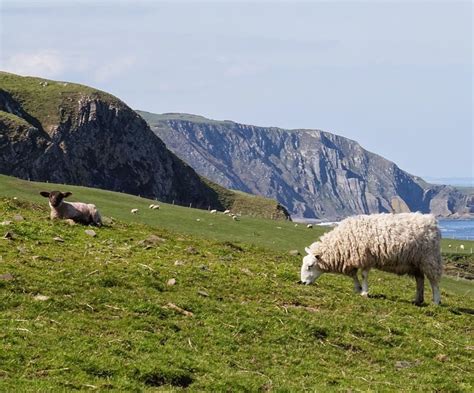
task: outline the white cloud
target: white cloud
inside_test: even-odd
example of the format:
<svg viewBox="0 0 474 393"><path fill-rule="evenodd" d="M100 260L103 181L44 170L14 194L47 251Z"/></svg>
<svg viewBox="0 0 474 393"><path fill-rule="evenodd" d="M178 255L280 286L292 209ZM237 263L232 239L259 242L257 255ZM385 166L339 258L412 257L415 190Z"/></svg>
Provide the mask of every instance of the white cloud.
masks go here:
<svg viewBox="0 0 474 393"><path fill-rule="evenodd" d="M120 76L130 69L136 62L136 58L129 56L124 58L116 59L112 62L98 66L94 72L94 78L96 82L106 82L116 78Z"/></svg>
<svg viewBox="0 0 474 393"><path fill-rule="evenodd" d="M6 71L22 75L35 76L50 78L58 76L65 68L62 58L54 51L39 51L32 53L17 53L12 55L6 59L1 68Z"/></svg>

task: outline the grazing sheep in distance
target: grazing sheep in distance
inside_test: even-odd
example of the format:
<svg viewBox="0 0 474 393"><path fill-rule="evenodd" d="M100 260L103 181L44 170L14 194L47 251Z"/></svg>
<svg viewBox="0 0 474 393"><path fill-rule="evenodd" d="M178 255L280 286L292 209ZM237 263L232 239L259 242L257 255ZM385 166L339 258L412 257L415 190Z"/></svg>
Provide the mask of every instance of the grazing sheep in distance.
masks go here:
<svg viewBox="0 0 474 393"><path fill-rule="evenodd" d="M311 224L307 224L307 228L310 229L314 228L313 227L313 225Z"/></svg>
<svg viewBox="0 0 474 393"><path fill-rule="evenodd" d="M406 274L416 277L416 291L415 304L420 305L424 300L424 276L428 278L431 285L434 303L439 305L440 301L439 281L442 274L442 263L440 249L440 240L441 236L434 216L417 213L403 213L401 214L386 214L362 215L348 218L342 221L336 228L322 236L318 242L313 243L310 247L305 249L308 255L304 256L301 271L301 282L305 284L311 284L323 273L327 272L342 273L353 278L355 291L364 296L368 296L368 272L373 268L402 275ZM363 281L361 285L356 274L361 268Z"/></svg>
<svg viewBox="0 0 474 393"><path fill-rule="evenodd" d="M137 208L131 209L130 213L131 212L133 214L137 214L139 210Z"/></svg>
<svg viewBox="0 0 474 393"><path fill-rule="evenodd" d="M464 250L465 248L464 244L462 244L459 246L461 250Z"/></svg>
<svg viewBox="0 0 474 393"><path fill-rule="evenodd" d="M211 212L209 213L213 214L217 214L217 210L214 209L209 211Z"/></svg>
<svg viewBox="0 0 474 393"><path fill-rule="evenodd" d="M225 214L230 214L231 211L230 210L226 210L222 213Z"/></svg>
<svg viewBox="0 0 474 393"><path fill-rule="evenodd" d="M70 192L63 193L58 191L47 192L43 191L39 194L49 199L49 205L51 209L50 215L51 219L71 219L76 222L88 225L90 224L95 225L100 227L102 224L101 216L95 205L78 202L67 202L63 200L73 194Z"/></svg>
<svg viewBox="0 0 474 393"><path fill-rule="evenodd" d="M160 205L156 204L150 204L149 207L149 209L160 209Z"/></svg>

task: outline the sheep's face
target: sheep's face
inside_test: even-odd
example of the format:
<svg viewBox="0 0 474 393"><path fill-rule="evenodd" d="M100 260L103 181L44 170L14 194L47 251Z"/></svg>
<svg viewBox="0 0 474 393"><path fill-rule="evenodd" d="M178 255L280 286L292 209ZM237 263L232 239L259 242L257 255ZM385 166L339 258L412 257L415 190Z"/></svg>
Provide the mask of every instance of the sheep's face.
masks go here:
<svg viewBox="0 0 474 393"><path fill-rule="evenodd" d="M49 203L51 207L58 207L62 203L63 199L71 195L72 194L71 192L67 192L63 193L59 191L53 191L51 192L40 192L40 193L43 197L47 197L49 199Z"/></svg>
<svg viewBox="0 0 474 393"><path fill-rule="evenodd" d="M323 272L319 269L317 263L319 258L313 254L307 247L306 250L307 254L303 259L301 270L301 283L308 285L314 282Z"/></svg>

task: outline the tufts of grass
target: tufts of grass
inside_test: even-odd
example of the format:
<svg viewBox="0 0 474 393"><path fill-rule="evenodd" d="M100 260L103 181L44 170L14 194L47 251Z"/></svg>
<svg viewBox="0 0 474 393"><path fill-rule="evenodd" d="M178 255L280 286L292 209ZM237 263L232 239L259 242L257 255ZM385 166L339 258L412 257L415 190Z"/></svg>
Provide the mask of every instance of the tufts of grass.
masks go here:
<svg viewBox="0 0 474 393"><path fill-rule="evenodd" d="M232 239L214 240L139 222L134 217L127 222L119 220L96 230L97 237L88 237L83 226L49 221L45 205L7 197L0 202L0 218L14 222L1 228L13 234L13 240L0 239L0 274L10 274L13 279L0 279L0 391L56 391L89 389L123 391L306 391L346 390L367 391L472 391L474 383L470 372L472 353L472 285L464 281L445 280L442 284L443 306L414 307L411 303L416 288L413 279L377 272L371 273L371 298L365 299L353 294L351 279L336 275L325 275L313 286L297 286L300 259L274 247L266 248ZM151 245L145 242L153 234L163 240ZM23 221L12 221L21 214Z"/></svg>

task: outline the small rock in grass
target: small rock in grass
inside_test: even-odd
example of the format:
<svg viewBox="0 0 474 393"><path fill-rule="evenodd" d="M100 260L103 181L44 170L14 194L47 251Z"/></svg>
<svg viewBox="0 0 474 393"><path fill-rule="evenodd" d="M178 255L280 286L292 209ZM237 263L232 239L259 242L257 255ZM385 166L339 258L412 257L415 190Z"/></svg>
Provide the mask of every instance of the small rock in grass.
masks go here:
<svg viewBox="0 0 474 393"><path fill-rule="evenodd" d="M199 289L198 294L205 297L209 297L209 294L207 292L200 290Z"/></svg>
<svg viewBox="0 0 474 393"><path fill-rule="evenodd" d="M85 233L90 236L93 237L95 237L97 235L95 231L91 229L87 229L86 231L85 229Z"/></svg>
<svg viewBox="0 0 474 393"><path fill-rule="evenodd" d="M146 243L156 245L154 244L162 243L166 242L166 240L156 235L152 234L146 238L145 241Z"/></svg>
<svg viewBox="0 0 474 393"><path fill-rule="evenodd" d="M0 225L5 226L7 226L11 224L13 222L11 221L7 221L9 220L5 221L4 221L0 223Z"/></svg>
<svg viewBox="0 0 474 393"><path fill-rule="evenodd" d="M251 271L247 268L241 268L240 270L244 273L250 275L252 275Z"/></svg>
<svg viewBox="0 0 474 393"><path fill-rule="evenodd" d="M9 273L4 273L6 274L1 274L0 277L0 281L10 281L14 280L14 276L13 275Z"/></svg>
<svg viewBox="0 0 474 393"><path fill-rule="evenodd" d="M176 260L174 263L175 266L181 266L185 265L185 262L181 260Z"/></svg>
<svg viewBox="0 0 474 393"><path fill-rule="evenodd" d="M198 218L198 219L195 220L198 222L202 221Z"/></svg>
<svg viewBox="0 0 474 393"><path fill-rule="evenodd" d="M194 255L198 253L198 251L193 247L191 246L187 248L186 249L185 251L189 254L190 254Z"/></svg>
<svg viewBox="0 0 474 393"><path fill-rule="evenodd" d="M417 366L421 364L421 361L419 360L414 361L416 362L404 361L399 361L395 362L395 368L398 370L405 368L407 368Z"/></svg>
<svg viewBox="0 0 474 393"><path fill-rule="evenodd" d="M435 358L436 360L441 362L445 362L449 360L449 357L445 354L437 354Z"/></svg>
<svg viewBox="0 0 474 393"><path fill-rule="evenodd" d="M50 299L50 297L48 296L37 294L39 295L34 296L34 300L39 301L46 301Z"/></svg>
<svg viewBox="0 0 474 393"><path fill-rule="evenodd" d="M167 283L168 286L172 286L176 284L176 279L172 278L168 280Z"/></svg>
<svg viewBox="0 0 474 393"><path fill-rule="evenodd" d="M64 242L64 239L58 236L57 236L53 238L54 241L59 242Z"/></svg>
<svg viewBox="0 0 474 393"><path fill-rule="evenodd" d="M301 254L300 253L298 250L290 250L289 253L289 255L293 256L297 256Z"/></svg>
<svg viewBox="0 0 474 393"><path fill-rule="evenodd" d="M407 361L396 361L395 363L395 367L396 369L400 369L407 368L412 366L412 363Z"/></svg>
<svg viewBox="0 0 474 393"><path fill-rule="evenodd" d="M13 220L17 222L19 222L24 221L24 217L18 214L14 216L13 215Z"/></svg>
<svg viewBox="0 0 474 393"><path fill-rule="evenodd" d="M11 232L6 232L4 236L2 237L5 239L9 240L13 240L15 237L13 233Z"/></svg>
<svg viewBox="0 0 474 393"><path fill-rule="evenodd" d="M75 224L77 223L73 220L71 219L67 219L63 221L66 221L64 222L71 226L77 225Z"/></svg>

